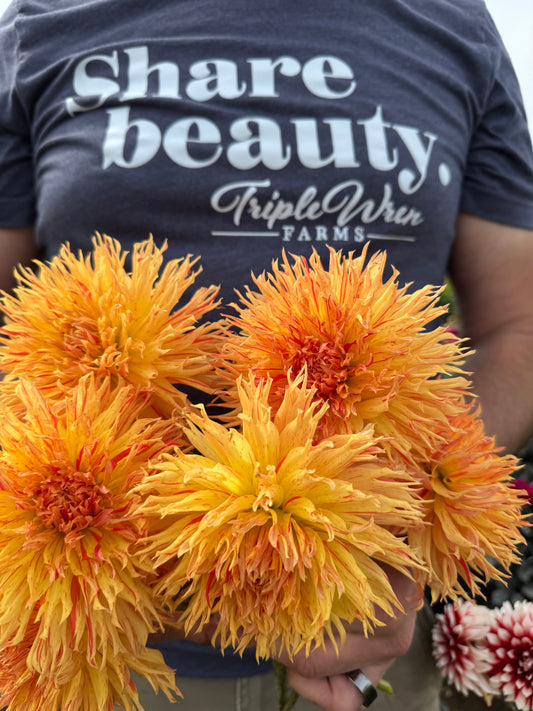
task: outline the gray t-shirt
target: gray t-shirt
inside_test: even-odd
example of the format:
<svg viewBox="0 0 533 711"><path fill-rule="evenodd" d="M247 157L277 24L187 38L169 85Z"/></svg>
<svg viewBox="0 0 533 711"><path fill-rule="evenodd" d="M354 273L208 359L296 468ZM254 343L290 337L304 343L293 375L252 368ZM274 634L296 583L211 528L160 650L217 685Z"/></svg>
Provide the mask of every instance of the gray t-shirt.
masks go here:
<svg viewBox="0 0 533 711"><path fill-rule="evenodd" d="M16 0L0 22L0 227L35 225L37 238L48 258L68 239L74 249L89 249L91 236L97 229L130 244L153 234L157 242L169 239L168 258L190 253L201 256L204 282L222 284L225 301L231 301L234 288L250 282L250 272L265 270L283 249L308 255L313 247L325 255L327 245L358 251L369 239L373 249L385 249L404 282L441 284L444 279L459 209L512 226L533 227L533 190L531 145L517 83L508 58L482 0L333 0L316 4L299 0L157 0ZM212 664L170 644L166 659L183 674L209 675L250 673L240 663L226 672L210 650Z"/></svg>
<svg viewBox="0 0 533 711"><path fill-rule="evenodd" d="M156 2L108 0L17 1L6 11L0 29L0 226L36 225L38 239L48 257L67 239L76 248L86 248L95 229L130 243L154 234L156 241L170 240L169 257L189 252L201 255L205 282L224 284L227 299L255 271L266 268L282 249L308 253L313 246L325 253L325 245L358 250L367 239L386 251L405 282L442 283L459 209L514 226L533 226L531 147L518 88L510 63L482 0L343 0L323 3L235 0L165 0Z"/></svg>

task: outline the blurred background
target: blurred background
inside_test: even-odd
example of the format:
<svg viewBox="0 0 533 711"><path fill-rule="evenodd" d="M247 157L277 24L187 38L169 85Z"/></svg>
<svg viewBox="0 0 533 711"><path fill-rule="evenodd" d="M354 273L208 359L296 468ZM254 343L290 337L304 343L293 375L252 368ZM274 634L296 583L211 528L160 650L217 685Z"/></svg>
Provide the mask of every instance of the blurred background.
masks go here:
<svg viewBox="0 0 533 711"><path fill-rule="evenodd" d="M533 0L486 0L486 4L491 12L503 38L514 64L522 90L526 111L531 129L533 135ZM4 12L5 8L9 5L11 0L0 0L0 15Z"/></svg>
<svg viewBox="0 0 533 711"><path fill-rule="evenodd" d="M521 87L530 128L533 135L533 0L486 0L487 5L502 36L515 67Z"/></svg>

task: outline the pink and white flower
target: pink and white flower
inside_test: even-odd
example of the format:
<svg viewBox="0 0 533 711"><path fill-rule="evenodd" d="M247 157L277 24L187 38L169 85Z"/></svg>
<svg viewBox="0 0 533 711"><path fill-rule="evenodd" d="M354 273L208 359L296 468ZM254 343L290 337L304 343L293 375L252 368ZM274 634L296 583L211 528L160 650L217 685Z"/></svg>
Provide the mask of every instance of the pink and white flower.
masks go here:
<svg viewBox="0 0 533 711"><path fill-rule="evenodd" d="M471 692L488 700L498 693L486 673L489 668L489 657L487 649L479 641L485 639L490 627L491 615L488 608L460 599L456 603L447 605L442 614L437 615L437 620L432 632L433 652L437 666L444 678L460 692L466 695Z"/></svg>
<svg viewBox="0 0 533 711"><path fill-rule="evenodd" d="M493 683L499 688L500 692L507 701L513 702L520 711L533 711L533 605L529 602L517 602L513 605L509 602L504 602L501 607L492 611L492 620L489 631L486 637L486 648L489 666L488 673Z"/></svg>

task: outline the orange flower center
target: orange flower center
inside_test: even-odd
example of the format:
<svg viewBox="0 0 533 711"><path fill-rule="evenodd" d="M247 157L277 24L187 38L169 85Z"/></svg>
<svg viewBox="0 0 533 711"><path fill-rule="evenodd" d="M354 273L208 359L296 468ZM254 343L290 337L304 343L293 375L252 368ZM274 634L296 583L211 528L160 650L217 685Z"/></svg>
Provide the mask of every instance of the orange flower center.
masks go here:
<svg viewBox="0 0 533 711"><path fill-rule="evenodd" d="M293 359L295 372L298 372L306 364L309 381L317 388L318 394L325 399L330 400L335 395L339 397L345 397L348 393L347 381L350 375L351 360L343 344L339 342L329 342L321 340L315 336L307 336Z"/></svg>
<svg viewBox="0 0 533 711"><path fill-rule="evenodd" d="M93 371L102 375L111 374L127 375L128 366L128 348L120 345L117 330L111 327L104 329L100 329L97 323L89 319L81 319L69 324L67 329L63 334L63 348L70 362L85 373Z"/></svg>
<svg viewBox="0 0 533 711"><path fill-rule="evenodd" d="M96 519L112 509L112 494L106 487L97 484L92 473L88 472L80 472L73 469L65 471L57 471L38 484L30 493L36 514L46 528L54 528L63 533L67 534L72 531L78 531L99 523Z"/></svg>

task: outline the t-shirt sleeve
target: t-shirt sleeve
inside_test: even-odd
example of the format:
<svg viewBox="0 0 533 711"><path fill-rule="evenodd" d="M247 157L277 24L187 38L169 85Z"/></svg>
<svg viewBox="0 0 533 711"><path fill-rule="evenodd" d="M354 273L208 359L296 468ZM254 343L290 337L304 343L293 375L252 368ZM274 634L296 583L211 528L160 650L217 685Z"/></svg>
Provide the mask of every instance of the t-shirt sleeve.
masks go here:
<svg viewBox="0 0 533 711"><path fill-rule="evenodd" d="M25 227L33 225L35 218L34 177L31 138L28 116L21 100L18 85L19 49L16 23L17 17L16 6L14 2L0 19L0 227Z"/></svg>
<svg viewBox="0 0 533 711"><path fill-rule="evenodd" d="M533 157L531 140L519 85L511 61L492 20L487 17L487 41L493 50L493 77L484 104L484 108L472 137L469 156L464 177L461 209L487 219L516 227L533 228Z"/></svg>

